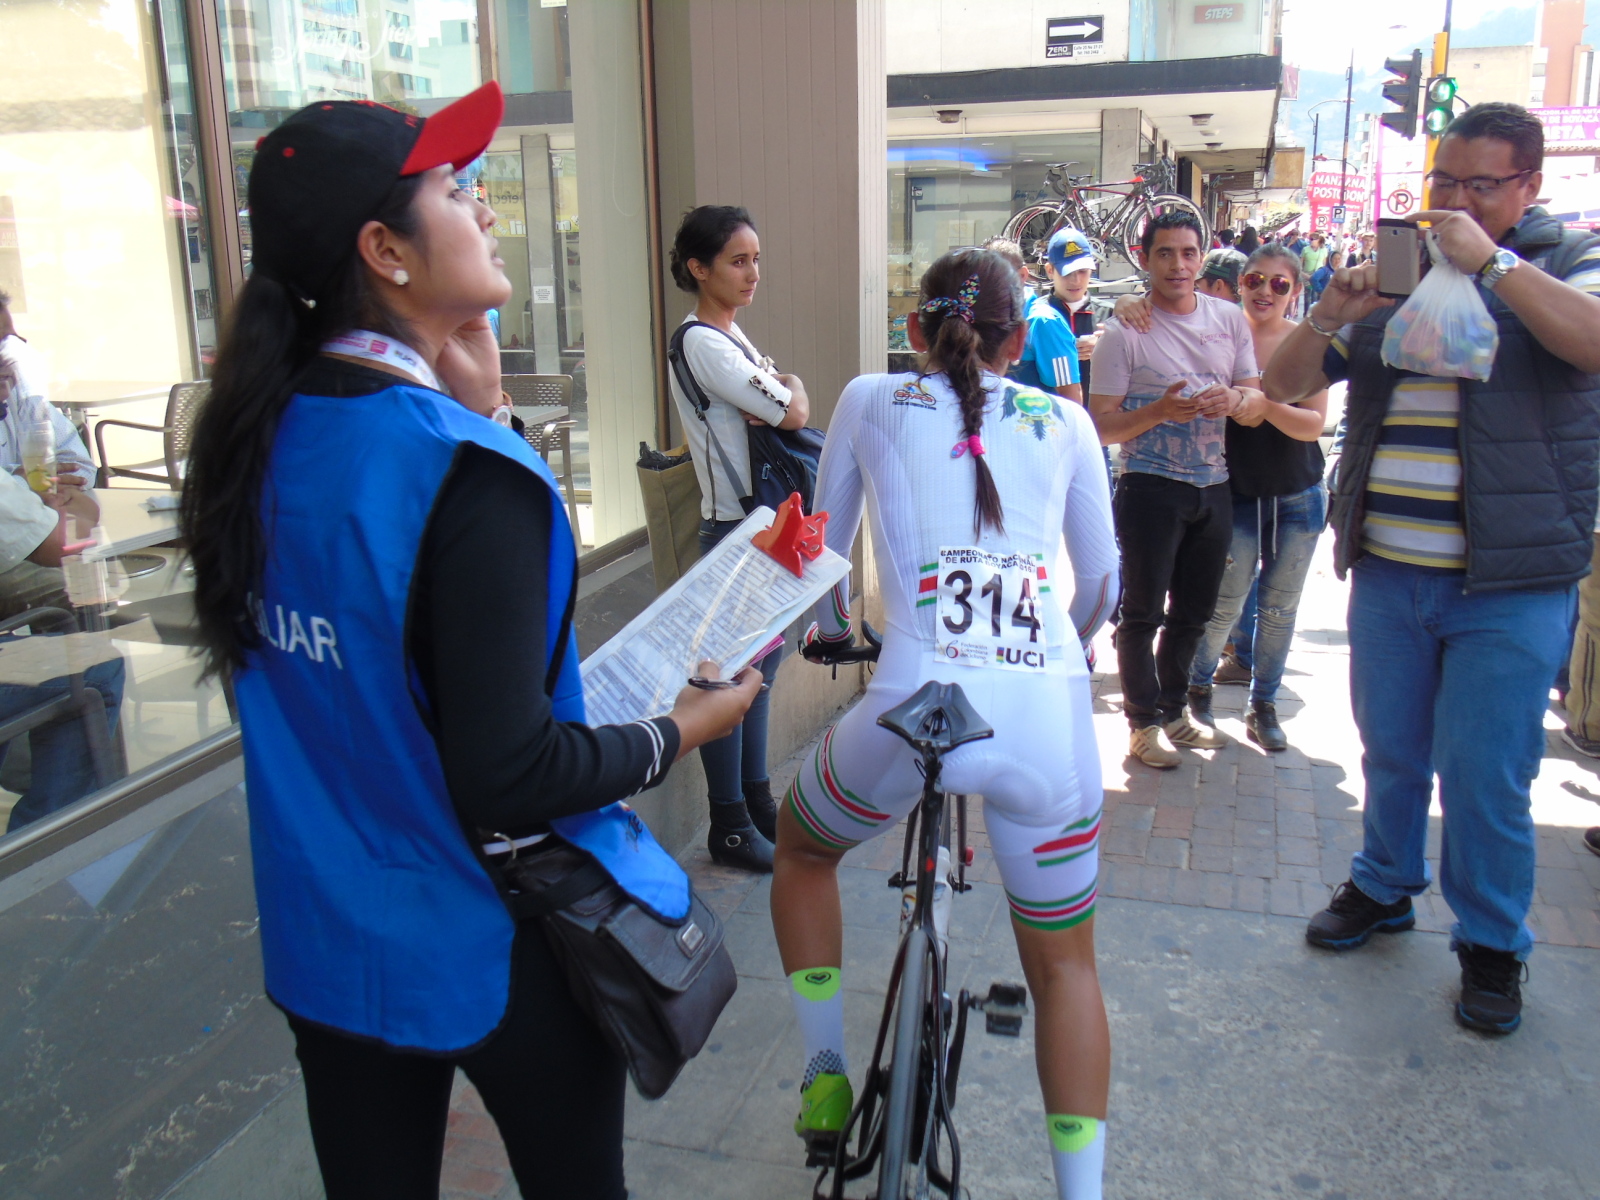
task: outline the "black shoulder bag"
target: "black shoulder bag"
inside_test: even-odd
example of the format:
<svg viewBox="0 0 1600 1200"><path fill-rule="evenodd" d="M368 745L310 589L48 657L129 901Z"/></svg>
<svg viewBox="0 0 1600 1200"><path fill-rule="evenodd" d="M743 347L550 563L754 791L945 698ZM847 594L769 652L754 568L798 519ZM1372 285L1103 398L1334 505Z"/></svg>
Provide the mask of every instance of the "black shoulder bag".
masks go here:
<svg viewBox="0 0 1600 1200"><path fill-rule="evenodd" d="M765 424L748 426L751 491L738 499L745 514L762 505L776 510L792 493L799 492L805 512L812 513L817 470L825 434L811 427L785 431ZM672 335L668 350L669 362L680 388L706 429L708 441L720 459L726 477L737 485L738 475L707 417L711 401L692 374L682 346L689 329L700 328L710 329L733 342L754 365L760 368L747 347L730 333L708 323L696 321L680 324Z"/></svg>
<svg viewBox="0 0 1600 1200"><path fill-rule="evenodd" d="M665 920L632 899L593 858L553 835L531 851L499 862L515 916L538 919L555 955L563 964L572 994L626 1064L639 1094L654 1100L665 1094L688 1060L698 1054L738 985L720 919L690 887L690 913L679 923Z"/></svg>

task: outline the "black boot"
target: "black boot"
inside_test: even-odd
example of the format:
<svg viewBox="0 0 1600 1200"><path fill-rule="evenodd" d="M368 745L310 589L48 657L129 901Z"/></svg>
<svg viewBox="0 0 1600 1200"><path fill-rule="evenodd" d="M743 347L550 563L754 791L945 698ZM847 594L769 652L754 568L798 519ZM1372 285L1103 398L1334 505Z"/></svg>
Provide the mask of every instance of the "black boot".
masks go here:
<svg viewBox="0 0 1600 1200"><path fill-rule="evenodd" d="M1214 729L1215 721L1212 710L1212 688L1208 686L1190 686L1187 695L1189 713L1195 722Z"/></svg>
<svg viewBox="0 0 1600 1200"><path fill-rule="evenodd" d="M756 828L743 801L725 802L712 801L711 806L711 825L708 837L708 849L714 863L760 873L770 873L773 869L774 848L772 843Z"/></svg>
<svg viewBox="0 0 1600 1200"><path fill-rule="evenodd" d="M771 790L770 780L742 780L742 789L746 806L751 820L759 832L769 841L776 844L777 803Z"/></svg>
<svg viewBox="0 0 1600 1200"><path fill-rule="evenodd" d="M1248 736L1265 750L1272 752L1284 751L1289 744L1276 715L1275 703L1267 701L1253 701L1245 720Z"/></svg>

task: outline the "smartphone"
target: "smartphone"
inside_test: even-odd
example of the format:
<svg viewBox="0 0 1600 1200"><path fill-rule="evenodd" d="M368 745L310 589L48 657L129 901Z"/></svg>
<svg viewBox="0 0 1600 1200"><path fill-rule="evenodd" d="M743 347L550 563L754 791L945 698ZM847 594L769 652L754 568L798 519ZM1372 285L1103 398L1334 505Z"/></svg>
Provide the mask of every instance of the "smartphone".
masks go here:
<svg viewBox="0 0 1600 1200"><path fill-rule="evenodd" d="M1414 292L1424 272L1425 250L1422 233L1414 223L1399 219L1381 218L1377 221L1375 250L1378 273L1378 294L1392 299L1406 297Z"/></svg>

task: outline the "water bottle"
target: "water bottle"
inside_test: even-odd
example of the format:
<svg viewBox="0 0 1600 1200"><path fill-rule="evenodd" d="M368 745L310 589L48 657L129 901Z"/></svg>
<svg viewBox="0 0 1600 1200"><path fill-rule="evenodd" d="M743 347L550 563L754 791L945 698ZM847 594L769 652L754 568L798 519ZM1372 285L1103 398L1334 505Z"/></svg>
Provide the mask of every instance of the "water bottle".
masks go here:
<svg viewBox="0 0 1600 1200"><path fill-rule="evenodd" d="M32 490L41 495L51 492L54 487L53 478L57 472L54 427L46 415L25 422L22 433L22 462L28 484Z"/></svg>
<svg viewBox="0 0 1600 1200"><path fill-rule="evenodd" d="M952 894L949 878L951 866L950 853L948 847L940 846L938 853L932 907L935 931L941 956L946 953ZM903 934L914 913L916 897L916 886L914 878L905 885L902 894L901 930Z"/></svg>

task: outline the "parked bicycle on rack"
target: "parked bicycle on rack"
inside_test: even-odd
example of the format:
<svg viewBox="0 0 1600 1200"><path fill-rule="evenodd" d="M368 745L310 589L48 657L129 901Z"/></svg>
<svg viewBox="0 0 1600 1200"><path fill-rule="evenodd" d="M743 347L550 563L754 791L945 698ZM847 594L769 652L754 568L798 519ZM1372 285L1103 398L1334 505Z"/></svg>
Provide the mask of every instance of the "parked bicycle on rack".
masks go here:
<svg viewBox="0 0 1600 1200"><path fill-rule="evenodd" d="M1171 182L1153 182L1152 172L1166 173L1159 163L1135 164L1136 176L1130 180L1096 184L1091 174L1072 175L1069 168L1082 164L1069 162L1049 166L1045 182L1061 199L1056 203L1032 204L1011 217L1002 235L1018 243L1035 281L1043 282L1043 254L1054 231L1067 226L1082 230L1089 238L1101 263L1108 262L1108 255L1133 265L1147 223L1160 213L1177 210L1189 212L1200 221L1204 234L1203 245L1210 245L1211 229L1203 211L1192 199L1165 189Z"/></svg>
<svg viewBox="0 0 1600 1200"><path fill-rule="evenodd" d="M806 1050L798 1121L812 1159L837 1168L816 1192L842 1198L847 1180L877 1171L879 1200L957 1193L960 1145L950 1118L961 1015L946 995L940 892L955 861L955 888L964 884L962 843L943 836L963 808L944 796L983 794L985 831L1006 891L1021 964L1033 997L1039 1068L1062 1198L1098 1198L1110 1050L1092 954L1101 788L1083 646L1116 602L1117 558L1100 444L1084 409L1000 377L1023 343L1023 291L1015 270L994 252L969 250L945 254L924 275L920 303L908 331L930 373L862 377L847 386L832 419L818 480L817 506L829 512L827 544L847 556L869 506L886 624L880 664L860 702L828 731L804 764L780 811L772 904L774 925ZM847 850L895 826L915 809L921 814L911 844L918 847L909 917L876 1052L857 1099L844 1053L842 925L835 870ZM846 580L802 649L817 661L854 661ZM1001 990L987 1011L1019 1020L1021 993ZM1071 564L1072 603L1062 601L1056 567Z"/></svg>

